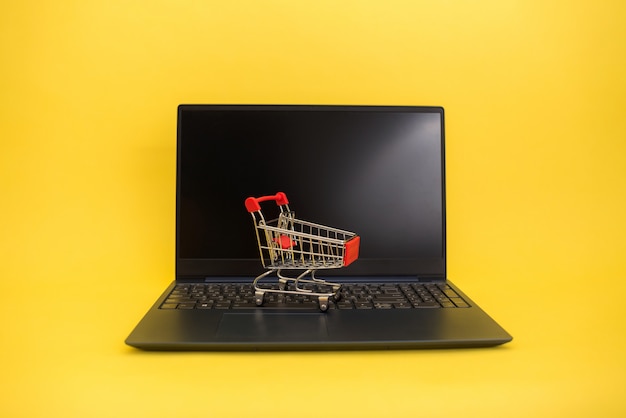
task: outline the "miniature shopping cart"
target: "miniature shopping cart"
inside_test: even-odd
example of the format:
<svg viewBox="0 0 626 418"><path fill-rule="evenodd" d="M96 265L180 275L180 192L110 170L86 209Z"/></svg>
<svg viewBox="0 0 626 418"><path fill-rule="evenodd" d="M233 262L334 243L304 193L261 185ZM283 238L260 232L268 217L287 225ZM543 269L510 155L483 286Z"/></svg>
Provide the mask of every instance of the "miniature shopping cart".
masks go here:
<svg viewBox="0 0 626 418"><path fill-rule="evenodd" d="M250 197L245 200L245 205L253 219L262 265L267 271L255 278L253 283L255 290L255 303L259 306L263 305L266 292L290 295L304 295L317 298L321 311L327 311L331 298L338 300L341 284L333 283L315 277L315 272L319 269L335 269L347 266L358 258L360 239L355 233L300 220L295 215L289 208L285 193L280 192L275 195L259 197ZM266 221L261 211L260 202L275 201L280 211L278 218ZM275 270L278 280L278 288L263 287L258 284L260 280L272 274ZM288 277L282 274L282 270L304 270L295 277Z"/></svg>

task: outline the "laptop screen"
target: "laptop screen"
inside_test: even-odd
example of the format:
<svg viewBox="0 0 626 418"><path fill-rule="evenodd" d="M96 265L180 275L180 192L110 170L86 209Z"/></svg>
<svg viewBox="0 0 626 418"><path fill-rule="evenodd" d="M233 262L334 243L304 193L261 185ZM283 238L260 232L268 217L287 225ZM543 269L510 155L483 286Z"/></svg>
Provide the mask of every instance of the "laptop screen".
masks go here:
<svg viewBox="0 0 626 418"><path fill-rule="evenodd" d="M346 268L317 273L322 277L343 275L445 277L445 208L444 195L443 109L436 107L221 105L180 105L178 111L176 265L178 279L214 276L255 276L263 272L252 219L244 205L244 199L285 192L296 218L354 232L361 237L359 259ZM272 219L278 211L272 201L261 205L266 219Z"/></svg>

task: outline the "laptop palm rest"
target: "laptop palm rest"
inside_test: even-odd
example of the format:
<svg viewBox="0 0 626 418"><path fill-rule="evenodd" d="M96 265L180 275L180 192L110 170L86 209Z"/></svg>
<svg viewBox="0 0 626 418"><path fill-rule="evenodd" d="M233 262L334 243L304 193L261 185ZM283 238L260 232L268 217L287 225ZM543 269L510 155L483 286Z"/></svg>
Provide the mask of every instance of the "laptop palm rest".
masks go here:
<svg viewBox="0 0 626 418"><path fill-rule="evenodd" d="M300 341L315 341L327 337L326 315L322 313L224 313L220 322L216 336L217 341L242 342L254 341L259 342Z"/></svg>

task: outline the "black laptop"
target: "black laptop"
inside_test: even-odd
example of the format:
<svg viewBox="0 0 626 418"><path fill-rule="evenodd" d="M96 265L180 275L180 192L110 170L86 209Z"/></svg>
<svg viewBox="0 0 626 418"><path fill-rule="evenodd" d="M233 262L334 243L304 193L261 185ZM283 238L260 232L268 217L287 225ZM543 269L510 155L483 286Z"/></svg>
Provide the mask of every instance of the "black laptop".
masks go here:
<svg viewBox="0 0 626 418"><path fill-rule="evenodd" d="M147 350L304 350L399 349L494 346L508 342L513 338L448 279L446 272L446 228L444 138L444 112L441 107L286 105L182 105L178 106L176 209L176 277L127 338L128 345ZM314 279L304 283L282 282L263 258L255 222L244 202L251 197L257 198L267 223L281 216L282 203L272 196L287 196L290 217L349 231L359 238L358 257L353 255L351 262L314 269ZM301 266L285 262L282 277L299 277ZM255 286L252 281L268 272Z"/></svg>

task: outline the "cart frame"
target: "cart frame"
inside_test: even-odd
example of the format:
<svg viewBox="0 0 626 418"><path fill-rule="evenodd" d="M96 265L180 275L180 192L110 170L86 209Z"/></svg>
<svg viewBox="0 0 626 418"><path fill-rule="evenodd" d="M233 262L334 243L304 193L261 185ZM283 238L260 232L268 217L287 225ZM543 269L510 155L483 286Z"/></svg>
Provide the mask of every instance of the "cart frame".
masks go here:
<svg viewBox="0 0 626 418"><path fill-rule="evenodd" d="M331 282L315 277L317 269L333 269L345 267L358 259L360 237L352 232L298 219L290 209L285 193L279 191L276 195L246 198L245 207L253 218L261 263L267 271L256 277L253 283L255 290L255 304L262 307L266 293L274 293L317 297L320 309L326 312L331 298L338 301L341 284ZM278 218L266 222L259 203L274 200L280 211ZM259 281L271 275L275 271L278 278L278 290L259 286ZM300 287L301 282L328 286L332 291L318 292ZM305 270L295 277L285 276L281 270ZM304 278L309 274L311 278ZM293 287L288 286L293 283Z"/></svg>

